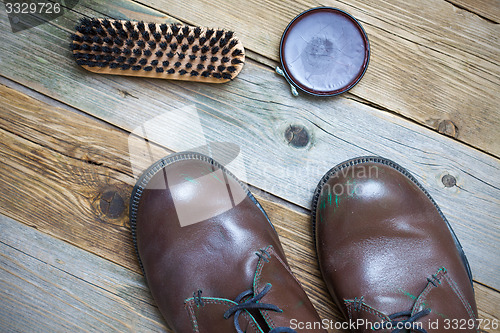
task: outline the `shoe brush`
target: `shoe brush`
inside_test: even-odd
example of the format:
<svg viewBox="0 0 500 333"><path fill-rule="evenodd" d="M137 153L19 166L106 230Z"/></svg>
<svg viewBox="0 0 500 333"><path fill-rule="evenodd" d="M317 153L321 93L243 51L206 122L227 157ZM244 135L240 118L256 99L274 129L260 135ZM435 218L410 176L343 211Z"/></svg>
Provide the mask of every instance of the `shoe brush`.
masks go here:
<svg viewBox="0 0 500 333"><path fill-rule="evenodd" d="M87 70L102 74L112 74L156 78L218 83L226 82L235 78L242 69L245 57L244 50L241 42L235 37L233 32L222 29L213 29L174 24L164 24L137 22L132 21L83 18L76 27L76 31L72 36L72 42L70 46L77 63Z"/></svg>

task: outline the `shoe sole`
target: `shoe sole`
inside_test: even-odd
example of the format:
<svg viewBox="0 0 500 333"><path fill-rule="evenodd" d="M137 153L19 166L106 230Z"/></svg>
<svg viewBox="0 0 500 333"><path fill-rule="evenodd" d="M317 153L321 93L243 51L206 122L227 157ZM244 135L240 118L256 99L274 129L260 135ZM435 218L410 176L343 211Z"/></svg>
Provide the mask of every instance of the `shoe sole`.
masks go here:
<svg viewBox="0 0 500 333"><path fill-rule="evenodd" d="M398 164L388 159L374 156L366 156L352 159L339 164L328 171L321 179L315 190L312 203L312 227L315 249L316 247L316 210L318 203L321 190L326 182L334 175L343 169L352 166L365 163L379 163L391 167L406 177L419 187L431 201L448 227L468 275L471 285L473 286L473 280L470 266L462 247L456 235L448 221L437 204L423 186L412 176L410 172Z"/></svg>
<svg viewBox="0 0 500 333"><path fill-rule="evenodd" d="M211 158L203 154L195 152L181 152L179 153L174 153L163 158L153 164L140 176L133 189L131 196L129 207L130 226L135 250L141 268L144 274L144 269L138 253L136 233L137 217L137 211L139 202L142 196L143 191L153 176L158 172L164 168L179 161L190 160L200 160L208 163L219 169L227 175L233 178L245 190L247 195L256 205L260 209L275 232L276 231L267 214L264 210L261 205L249 190L247 186L223 166Z"/></svg>

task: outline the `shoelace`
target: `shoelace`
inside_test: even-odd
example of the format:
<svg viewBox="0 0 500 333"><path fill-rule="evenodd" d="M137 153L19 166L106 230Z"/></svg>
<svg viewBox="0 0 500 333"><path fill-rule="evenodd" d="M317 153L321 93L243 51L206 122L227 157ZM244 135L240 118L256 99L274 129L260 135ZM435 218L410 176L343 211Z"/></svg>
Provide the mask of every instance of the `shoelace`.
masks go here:
<svg viewBox="0 0 500 333"><path fill-rule="evenodd" d="M429 314L432 311L429 309L425 309L417 313L412 316L411 311L407 311L395 313L388 316L392 320L388 323L384 323L380 329L391 327L391 328L396 327L402 327L394 329L391 333L396 333L405 332L405 324L408 323L412 324L416 321L424 316ZM427 333L426 329L416 327L411 327L408 331L413 332ZM410 317L405 320L394 320L401 317ZM414 326L413 324L409 326Z"/></svg>
<svg viewBox="0 0 500 333"><path fill-rule="evenodd" d="M254 293L251 289L243 292L235 298L235 302L239 304L237 304L227 310L224 314L224 319L228 319L234 314L234 323L237 333L244 333L239 324L238 318L242 311L247 310L253 309L264 310L269 310L279 312L283 312L276 305L263 303L259 303L260 298L261 299L268 293L272 286L268 283L265 287L260 293L249 299L247 301L241 302L245 297L251 296ZM290 328L286 327L277 327L273 329L268 333L296 333L296 331Z"/></svg>

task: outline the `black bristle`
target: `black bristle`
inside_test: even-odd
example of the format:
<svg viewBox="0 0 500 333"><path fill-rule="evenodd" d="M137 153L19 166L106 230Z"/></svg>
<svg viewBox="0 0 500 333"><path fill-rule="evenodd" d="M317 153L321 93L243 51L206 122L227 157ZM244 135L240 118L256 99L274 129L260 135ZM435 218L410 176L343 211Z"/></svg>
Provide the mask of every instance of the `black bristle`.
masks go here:
<svg viewBox="0 0 500 333"><path fill-rule="evenodd" d="M134 47L135 44L133 40L131 39L127 39L126 44L128 47Z"/></svg>
<svg viewBox="0 0 500 333"><path fill-rule="evenodd" d="M217 46L216 46L212 48L211 51L212 54L215 54L221 49Z"/></svg>
<svg viewBox="0 0 500 333"><path fill-rule="evenodd" d="M195 39L195 37L191 35L187 37L188 44L190 44L190 45L194 43Z"/></svg>
<svg viewBox="0 0 500 333"><path fill-rule="evenodd" d="M184 66L189 69L190 68L192 68L192 64L190 63L188 63Z"/></svg>
<svg viewBox="0 0 500 333"><path fill-rule="evenodd" d="M194 36L195 38L199 38L199 37L201 33L201 29L200 27L196 27L194 30Z"/></svg>
<svg viewBox="0 0 500 333"><path fill-rule="evenodd" d="M148 44L151 49L157 48L156 47L156 42L154 41L148 41Z"/></svg>
<svg viewBox="0 0 500 333"><path fill-rule="evenodd" d="M145 26L143 21L141 21L137 23L137 27L140 32L143 32L145 30Z"/></svg>
<svg viewBox="0 0 500 333"><path fill-rule="evenodd" d="M86 51L90 51L91 49L90 45L86 44L82 44L81 47L82 50Z"/></svg>
<svg viewBox="0 0 500 333"><path fill-rule="evenodd" d="M129 55L131 54L131 50L127 48L126 48L122 50L122 53L125 55Z"/></svg>
<svg viewBox="0 0 500 333"><path fill-rule="evenodd" d="M176 43L172 43L170 46L170 47L172 51L176 51L178 46Z"/></svg>
<svg viewBox="0 0 500 333"><path fill-rule="evenodd" d="M82 57L86 54L82 53L74 53L73 56L76 60L77 59L84 58Z"/></svg>
<svg viewBox="0 0 500 333"><path fill-rule="evenodd" d="M189 34L190 30L188 26L184 26L182 29L183 34L187 36Z"/></svg>
<svg viewBox="0 0 500 333"><path fill-rule="evenodd" d="M209 47L205 45L205 47L204 45L201 49L201 51L203 54L209 51L210 49Z"/></svg>
<svg viewBox="0 0 500 333"><path fill-rule="evenodd" d="M107 53L112 53L112 49L111 48L107 46L103 46L102 48L102 52Z"/></svg>
<svg viewBox="0 0 500 333"><path fill-rule="evenodd" d="M226 48L224 48L221 52L222 55L227 55L230 51L230 49Z"/></svg>
<svg viewBox="0 0 500 333"><path fill-rule="evenodd" d="M208 40L214 33L214 30L212 29L208 29L205 35L205 36Z"/></svg>
<svg viewBox="0 0 500 333"><path fill-rule="evenodd" d="M166 34L166 32L168 28L167 24L161 24L160 27L161 32L164 34Z"/></svg>
<svg viewBox="0 0 500 333"><path fill-rule="evenodd" d="M109 66L111 69L115 69L119 67L120 65L117 63L110 63Z"/></svg>
<svg viewBox="0 0 500 333"><path fill-rule="evenodd" d="M172 32L174 36L178 34L177 33L180 31L180 27L178 25L174 24L172 24L171 27Z"/></svg>
<svg viewBox="0 0 500 333"><path fill-rule="evenodd" d="M215 66L211 65L208 65L207 68L208 71L214 71L215 70Z"/></svg>
<svg viewBox="0 0 500 333"><path fill-rule="evenodd" d="M218 61L218 57L214 56L213 57L212 56L210 60L212 61L210 62L217 62Z"/></svg>
<svg viewBox="0 0 500 333"><path fill-rule="evenodd" d="M216 35L217 40L218 40L223 36L224 32L223 30L217 30Z"/></svg>
<svg viewBox="0 0 500 333"><path fill-rule="evenodd" d="M116 58L116 62L121 63L125 61L126 59L126 57L122 56L120 56Z"/></svg>
<svg viewBox="0 0 500 333"><path fill-rule="evenodd" d="M76 26L75 29L79 32L83 34L86 34L87 32L87 28L82 26Z"/></svg>
<svg viewBox="0 0 500 333"><path fill-rule="evenodd" d="M131 58L128 58L127 62L130 64L133 64L137 62L137 58L133 57L129 57Z"/></svg>
<svg viewBox="0 0 500 333"><path fill-rule="evenodd" d="M218 71L223 72L226 68L227 67L223 65L219 65L217 68Z"/></svg>
<svg viewBox="0 0 500 333"><path fill-rule="evenodd" d="M97 67L102 67L100 68L106 67L110 64L106 62L98 62L97 65Z"/></svg>
<svg viewBox="0 0 500 333"><path fill-rule="evenodd" d="M231 60L227 57L223 57L221 60L222 63L226 63L230 61Z"/></svg>
<svg viewBox="0 0 500 333"><path fill-rule="evenodd" d="M222 78L225 79L232 79L232 75L226 72L225 72L223 73L222 74Z"/></svg>
<svg viewBox="0 0 500 333"><path fill-rule="evenodd" d="M187 44L185 44L181 46L181 48L182 52L186 52L189 48L189 45Z"/></svg>
<svg viewBox="0 0 500 333"><path fill-rule="evenodd" d="M143 31L142 34L143 39L146 41L148 41L150 39L150 35L149 32L145 31Z"/></svg>
<svg viewBox="0 0 500 333"><path fill-rule="evenodd" d="M234 59L230 61L232 62L230 63L235 64L239 64L244 62L239 59Z"/></svg>
<svg viewBox="0 0 500 333"><path fill-rule="evenodd" d="M126 70L130 69L131 66L128 64L122 64L121 67L122 70Z"/></svg>
<svg viewBox="0 0 500 333"><path fill-rule="evenodd" d="M137 42L137 46L143 48L146 46L145 42L142 40L138 40Z"/></svg>
<svg viewBox="0 0 500 333"><path fill-rule="evenodd" d="M235 72L236 70L237 69L233 66L229 66L228 68L227 66L227 71L231 73Z"/></svg>
<svg viewBox="0 0 500 333"><path fill-rule="evenodd" d="M181 75L185 75L187 72L187 71L183 69L179 71L180 76Z"/></svg>
<svg viewBox="0 0 500 333"><path fill-rule="evenodd" d="M152 33L156 31L156 24L154 23L149 23L148 26L149 29Z"/></svg>
<svg viewBox="0 0 500 333"><path fill-rule="evenodd" d="M79 25L86 26L90 26L91 24L91 20L88 18L87 18L83 17L85 18L81 18L79 22Z"/></svg>
<svg viewBox="0 0 500 333"><path fill-rule="evenodd" d="M135 40L139 39L139 32L135 30L133 30L132 32L131 30L130 37L133 38Z"/></svg>
<svg viewBox="0 0 500 333"><path fill-rule="evenodd" d="M159 43L159 45L162 50L166 50L166 49L168 45L166 42L163 42Z"/></svg>
<svg viewBox="0 0 500 333"><path fill-rule="evenodd" d="M115 60L115 57L111 55L107 54L109 55L105 55L103 58L105 61L110 62Z"/></svg>
<svg viewBox="0 0 500 333"><path fill-rule="evenodd" d="M206 61L207 60L207 56L206 55L202 55L201 57L200 55L200 60L202 61Z"/></svg>
<svg viewBox="0 0 500 333"><path fill-rule="evenodd" d="M102 50L101 46L97 45L93 45L92 47L92 51L97 52L101 52Z"/></svg>
<svg viewBox="0 0 500 333"><path fill-rule="evenodd" d="M92 40L93 43L101 45L103 42L102 38L98 36L95 36Z"/></svg>
<svg viewBox="0 0 500 333"><path fill-rule="evenodd" d="M225 36L225 38L229 40L234 36L234 32L232 31L226 31Z"/></svg>
<svg viewBox="0 0 500 333"><path fill-rule="evenodd" d="M93 39L94 38L88 35L84 35L82 38L83 42L92 43ZM113 43L111 40L111 44Z"/></svg>
<svg viewBox="0 0 500 333"><path fill-rule="evenodd" d="M167 43L170 43L173 37L174 36L170 33L168 33L165 35L165 39Z"/></svg>
<svg viewBox="0 0 500 333"><path fill-rule="evenodd" d="M241 50L237 49L232 52L232 56L235 57L241 55L243 52Z"/></svg>
<svg viewBox="0 0 500 333"><path fill-rule="evenodd" d="M96 33L103 37L106 37L107 35L106 31L101 27L97 27L99 28L96 28Z"/></svg>
<svg viewBox="0 0 500 333"><path fill-rule="evenodd" d="M129 21L128 20L125 24L125 27L130 31L134 30L133 24Z"/></svg>
<svg viewBox="0 0 500 333"><path fill-rule="evenodd" d="M153 60L153 62L152 60L150 64L153 66L157 66L158 64L158 60Z"/></svg>
<svg viewBox="0 0 500 333"><path fill-rule="evenodd" d="M219 45L220 47L224 47L228 42L228 39L224 38L220 40Z"/></svg>
<svg viewBox="0 0 500 333"><path fill-rule="evenodd" d="M144 50L143 53L144 55L148 57L152 55L152 53L150 49L146 49L148 50Z"/></svg>
<svg viewBox="0 0 500 333"><path fill-rule="evenodd" d="M197 67L197 69L201 70L205 68L206 67L202 64L198 64Z"/></svg>
<svg viewBox="0 0 500 333"><path fill-rule="evenodd" d="M147 59L143 58L141 59L140 59L138 63L141 65L146 65L147 63Z"/></svg>
<svg viewBox="0 0 500 333"><path fill-rule="evenodd" d="M114 43L120 46L123 46L123 40L117 37L117 38L114 39Z"/></svg>
<svg viewBox="0 0 500 333"><path fill-rule="evenodd" d="M209 44L210 46L214 46L218 40L214 37L212 39L211 37Z"/></svg>
<svg viewBox="0 0 500 333"><path fill-rule="evenodd" d="M110 36L115 37L117 36L116 30L112 28L108 28L107 31Z"/></svg>
<svg viewBox="0 0 500 333"><path fill-rule="evenodd" d="M201 73L201 76L204 77L209 77L210 76L210 72L206 71L205 71Z"/></svg>
<svg viewBox="0 0 500 333"><path fill-rule="evenodd" d="M161 39L161 34L157 32L154 32L153 35L154 38L158 43Z"/></svg>
<svg viewBox="0 0 500 333"><path fill-rule="evenodd" d="M162 57L164 53L161 51L159 50L155 52L155 55L160 58L161 57Z"/></svg>
<svg viewBox="0 0 500 333"><path fill-rule="evenodd" d="M119 21L114 21L113 23L116 29L121 30L119 29L123 29L123 26L121 22Z"/></svg>
<svg viewBox="0 0 500 333"><path fill-rule="evenodd" d="M228 46L228 49L232 49L233 47L237 45L238 41L237 43L237 40L233 39L233 41L232 39Z"/></svg>
<svg viewBox="0 0 500 333"><path fill-rule="evenodd" d="M190 56L189 54L189 58L192 60L194 60L198 57L197 56L192 54Z"/></svg>
<svg viewBox="0 0 500 333"><path fill-rule="evenodd" d="M171 68L172 69L170 69L166 72L169 74L174 74L175 72L175 70Z"/></svg>
<svg viewBox="0 0 500 333"><path fill-rule="evenodd" d="M169 58L173 58L175 54L171 52L170 52L165 55Z"/></svg>
<svg viewBox="0 0 500 333"><path fill-rule="evenodd" d="M199 74L199 72L192 70L194 71L191 71L190 75L193 76L198 76Z"/></svg>
<svg viewBox="0 0 500 333"><path fill-rule="evenodd" d="M82 47L78 44L73 43L71 44L70 45L70 49L74 51L75 50L80 50L81 48Z"/></svg>
<svg viewBox="0 0 500 333"><path fill-rule="evenodd" d="M86 65L90 67L95 67L97 64L97 62L89 61L87 61Z"/></svg>
<svg viewBox="0 0 500 333"><path fill-rule="evenodd" d="M82 39L79 35L73 34L71 36L72 40L79 42L83 41L82 40Z"/></svg>
<svg viewBox="0 0 500 333"><path fill-rule="evenodd" d="M96 18L92 18L91 21L91 25L95 27L99 27L101 26L101 22L97 19Z"/></svg>
<svg viewBox="0 0 500 333"><path fill-rule="evenodd" d="M101 54L97 54L99 55L94 55L96 56L92 57L93 58L97 61L100 61L104 59L105 55ZM91 57L87 57L88 60ZM90 55L91 54L87 55L90 56Z"/></svg>
<svg viewBox="0 0 500 333"><path fill-rule="evenodd" d="M128 38L128 35L126 31L122 29L121 29L119 30L118 31L118 35L121 37L125 39Z"/></svg>
<svg viewBox="0 0 500 333"><path fill-rule="evenodd" d="M102 22L102 25L107 28L111 27L110 21L108 19L104 19Z"/></svg>
<svg viewBox="0 0 500 333"><path fill-rule="evenodd" d="M197 52L201 49L200 48L198 45L194 45L192 48L192 52L196 53Z"/></svg>
<svg viewBox="0 0 500 333"><path fill-rule="evenodd" d="M174 67L178 68L179 66L180 68L181 64L180 62L176 62L174 65Z"/></svg>
<svg viewBox="0 0 500 333"><path fill-rule="evenodd" d="M169 65L169 61L166 60L162 62L162 64L164 67L168 67Z"/></svg>
<svg viewBox="0 0 500 333"><path fill-rule="evenodd" d="M113 53L117 54L121 54L121 49L117 47L113 47L112 52L113 50Z"/></svg>
<svg viewBox="0 0 500 333"><path fill-rule="evenodd" d="M222 75L219 73L212 73L212 75L213 77L218 79L222 78Z"/></svg>
<svg viewBox="0 0 500 333"><path fill-rule="evenodd" d="M156 70L157 73L163 73L164 71L163 67L157 67Z"/></svg>
<svg viewBox="0 0 500 333"><path fill-rule="evenodd" d="M137 71L141 69L142 67L139 65L134 65L136 66L132 66L131 69L135 71Z"/></svg>
<svg viewBox="0 0 500 333"><path fill-rule="evenodd" d="M205 37L200 37L199 41L199 45L201 46L205 44L207 40L207 38Z"/></svg>
<svg viewBox="0 0 500 333"><path fill-rule="evenodd" d="M185 54L183 53L178 53L178 58L182 60L183 59L185 58Z"/></svg>
<svg viewBox="0 0 500 333"><path fill-rule="evenodd" d="M184 35L182 34L180 34L176 36L176 39L178 43L181 43L184 37Z"/></svg>

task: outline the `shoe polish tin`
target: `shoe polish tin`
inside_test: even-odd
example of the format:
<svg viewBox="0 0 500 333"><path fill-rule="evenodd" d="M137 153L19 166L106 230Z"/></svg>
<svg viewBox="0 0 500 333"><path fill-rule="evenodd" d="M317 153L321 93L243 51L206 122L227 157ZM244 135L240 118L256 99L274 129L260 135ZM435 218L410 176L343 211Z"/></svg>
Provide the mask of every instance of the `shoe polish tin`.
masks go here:
<svg viewBox="0 0 500 333"><path fill-rule="evenodd" d="M309 94L319 96L331 96L340 94L350 89L359 82L366 70L369 62L370 52L369 42L366 33L358 21L349 14L339 9L328 7L316 7L308 10L295 17L286 28L282 36L280 44L280 57L281 67L276 68L277 73L284 76L291 85L292 93L297 96L297 88Z"/></svg>

